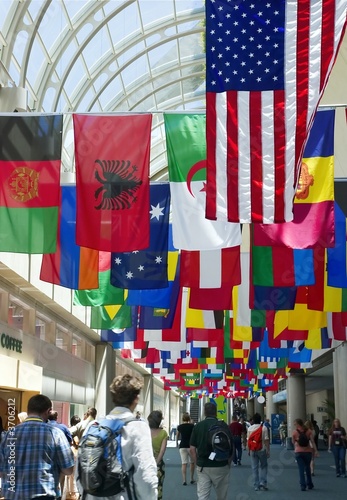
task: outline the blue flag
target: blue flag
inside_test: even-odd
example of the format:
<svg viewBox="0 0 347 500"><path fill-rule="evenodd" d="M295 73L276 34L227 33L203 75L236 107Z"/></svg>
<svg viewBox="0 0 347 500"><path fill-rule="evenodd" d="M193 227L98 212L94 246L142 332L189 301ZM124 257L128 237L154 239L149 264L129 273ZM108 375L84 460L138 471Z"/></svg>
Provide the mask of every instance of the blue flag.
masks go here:
<svg viewBox="0 0 347 500"><path fill-rule="evenodd" d="M168 183L152 183L150 186L150 208L149 212L150 222L150 247L144 250L122 253L112 253L111 284L116 287L127 289L135 289L139 290L164 288L168 286L168 242L170 199L170 188Z"/></svg>

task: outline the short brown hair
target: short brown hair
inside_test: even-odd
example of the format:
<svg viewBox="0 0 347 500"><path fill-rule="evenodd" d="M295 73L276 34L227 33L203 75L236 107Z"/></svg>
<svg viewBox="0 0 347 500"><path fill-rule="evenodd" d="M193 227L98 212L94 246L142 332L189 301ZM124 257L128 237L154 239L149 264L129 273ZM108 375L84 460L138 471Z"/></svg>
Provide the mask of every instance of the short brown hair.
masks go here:
<svg viewBox="0 0 347 500"><path fill-rule="evenodd" d="M159 410L154 410L149 414L147 418L149 425L150 428L153 429L159 428L161 423L163 419L163 415L161 411Z"/></svg>
<svg viewBox="0 0 347 500"><path fill-rule="evenodd" d="M124 375L115 377L113 381L110 386L110 390L112 395L112 399L113 403L117 406L121 406L128 407L133 403L135 399L140 393L143 386L141 380L137 377L126 374Z"/></svg>
<svg viewBox="0 0 347 500"><path fill-rule="evenodd" d="M204 412L206 417L215 417L217 414L217 406L215 403L207 402L204 407Z"/></svg>

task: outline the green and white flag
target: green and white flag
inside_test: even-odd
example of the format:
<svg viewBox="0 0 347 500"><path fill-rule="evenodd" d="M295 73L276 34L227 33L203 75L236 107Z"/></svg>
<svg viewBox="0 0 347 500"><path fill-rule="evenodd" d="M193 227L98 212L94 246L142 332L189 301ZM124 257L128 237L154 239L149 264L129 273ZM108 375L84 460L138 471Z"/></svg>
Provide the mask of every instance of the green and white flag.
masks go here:
<svg viewBox="0 0 347 500"><path fill-rule="evenodd" d="M206 190L206 118L204 114L172 114L166 113L164 117L168 157L168 165L172 207L173 244L175 248L189 250L210 250L241 245L241 232L239 224L221 221L212 221L205 218Z"/></svg>

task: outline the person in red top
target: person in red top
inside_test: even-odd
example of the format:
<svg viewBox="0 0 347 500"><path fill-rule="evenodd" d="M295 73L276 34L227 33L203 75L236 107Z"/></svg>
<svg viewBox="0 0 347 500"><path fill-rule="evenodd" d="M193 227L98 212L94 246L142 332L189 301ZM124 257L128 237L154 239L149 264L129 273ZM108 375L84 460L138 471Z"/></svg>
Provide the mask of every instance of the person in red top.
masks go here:
<svg viewBox="0 0 347 500"><path fill-rule="evenodd" d="M232 434L234 443L235 451L233 455L233 464L234 466L241 465L242 451L242 435L244 431L243 426L238 420L235 414L232 418L232 422L229 426L231 433Z"/></svg>
<svg viewBox="0 0 347 500"><path fill-rule="evenodd" d="M312 480L311 470L310 466L313 452L316 458L318 454L312 431L305 426L302 419L297 418L294 422L295 429L292 434L292 441L294 448L296 461L298 466L301 490L305 492L306 487L310 490L314 488ZM303 444L305 435L307 444Z"/></svg>

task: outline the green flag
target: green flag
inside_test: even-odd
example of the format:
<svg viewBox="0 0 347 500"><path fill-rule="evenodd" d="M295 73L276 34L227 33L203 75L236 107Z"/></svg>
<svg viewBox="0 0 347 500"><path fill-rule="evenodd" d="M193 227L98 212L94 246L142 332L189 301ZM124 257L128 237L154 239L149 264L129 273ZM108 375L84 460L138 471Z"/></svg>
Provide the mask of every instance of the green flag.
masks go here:
<svg viewBox="0 0 347 500"><path fill-rule="evenodd" d="M168 158L168 166L172 207L173 241L175 248L190 250L210 250L241 245L240 225L218 221L213 221L205 219L206 189L206 118L204 114L166 114L164 116Z"/></svg>

